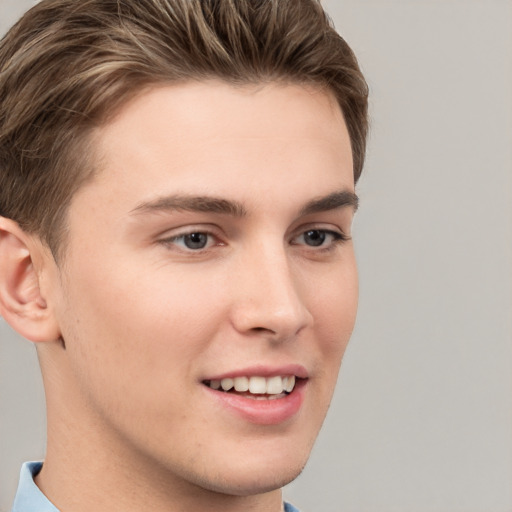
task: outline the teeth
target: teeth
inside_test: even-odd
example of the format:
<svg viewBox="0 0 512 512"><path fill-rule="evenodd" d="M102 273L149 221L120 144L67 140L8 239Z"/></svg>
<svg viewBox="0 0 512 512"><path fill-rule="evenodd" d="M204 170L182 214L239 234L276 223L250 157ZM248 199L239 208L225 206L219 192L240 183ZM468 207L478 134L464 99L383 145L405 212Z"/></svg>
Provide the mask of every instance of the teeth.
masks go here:
<svg viewBox="0 0 512 512"><path fill-rule="evenodd" d="M249 380L249 391L253 394L265 394L267 386L266 385L266 379L263 377L251 377Z"/></svg>
<svg viewBox="0 0 512 512"><path fill-rule="evenodd" d="M228 391L233 388L234 384L234 380L230 378L226 378L221 380L221 386L224 391Z"/></svg>
<svg viewBox="0 0 512 512"><path fill-rule="evenodd" d="M269 394L279 394L283 392L283 380L280 376L276 376L276 377L269 378L266 383L266 393Z"/></svg>
<svg viewBox="0 0 512 512"><path fill-rule="evenodd" d="M295 383L296 381L295 376L291 376L287 378L287 382L285 383L283 383L283 387L284 391L289 392L290 392L294 389Z"/></svg>
<svg viewBox="0 0 512 512"><path fill-rule="evenodd" d="M227 378L220 380L205 381L213 389L218 390L229 391L233 389L238 392L244 393L248 392L255 395L270 395L274 396L292 392L295 386L296 378L293 376L275 376L267 378L259 376ZM256 397L258 398L265 399L265 397Z"/></svg>
<svg viewBox="0 0 512 512"><path fill-rule="evenodd" d="M241 392L245 392L249 390L249 379L246 377L237 377L235 378L234 379L234 387L236 391Z"/></svg>

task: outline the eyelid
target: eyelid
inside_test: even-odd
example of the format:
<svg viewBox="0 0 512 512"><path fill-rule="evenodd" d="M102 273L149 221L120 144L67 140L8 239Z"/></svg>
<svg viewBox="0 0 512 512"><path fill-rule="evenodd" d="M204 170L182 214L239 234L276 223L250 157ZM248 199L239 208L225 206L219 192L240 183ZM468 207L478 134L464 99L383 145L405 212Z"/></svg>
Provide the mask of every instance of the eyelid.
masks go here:
<svg viewBox="0 0 512 512"><path fill-rule="evenodd" d="M164 231L157 239L157 243L161 244L167 247L173 246L184 252L199 253L207 251L214 246L224 245L221 239L222 237L219 232L220 230L211 225L206 225L187 225L182 227ZM210 238L214 238L216 242L208 245L204 248L195 250L186 248L180 248L176 242L179 239L195 233L199 233L207 235Z"/></svg>
<svg viewBox="0 0 512 512"><path fill-rule="evenodd" d="M316 254L334 252L338 247L351 240L351 236L346 234L339 226L335 227L331 224L327 226L325 224L321 225L315 225L301 226L300 230L296 230L294 236L291 237L290 244L308 252ZM326 243L322 243L321 245L310 245L304 242L297 241L297 239L304 236L311 231L316 231L321 232L333 238Z"/></svg>
<svg viewBox="0 0 512 512"><path fill-rule="evenodd" d="M210 234L213 236L222 236L221 230L214 224L204 223L199 223L197 224L185 224L163 230L158 233L155 238L160 239L169 239L178 237L183 236L194 233L201 233Z"/></svg>
<svg viewBox="0 0 512 512"><path fill-rule="evenodd" d="M334 235L335 236L340 237L345 240L350 240L351 236L348 232L338 225L330 223L312 223L310 224L302 225L295 229L294 230L291 239L295 238L308 232L309 231L319 231Z"/></svg>

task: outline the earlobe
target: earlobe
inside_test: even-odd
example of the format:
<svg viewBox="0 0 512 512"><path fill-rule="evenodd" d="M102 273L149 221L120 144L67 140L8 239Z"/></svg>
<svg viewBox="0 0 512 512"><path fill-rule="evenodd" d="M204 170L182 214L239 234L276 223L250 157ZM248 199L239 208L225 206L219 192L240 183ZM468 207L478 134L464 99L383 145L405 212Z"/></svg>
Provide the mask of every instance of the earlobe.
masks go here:
<svg viewBox="0 0 512 512"><path fill-rule="evenodd" d="M12 220L0 217L0 315L21 335L30 340L36 342L57 340L60 335L59 330L51 309L41 292L38 271L34 265L33 253L36 249L30 246L28 235Z"/></svg>

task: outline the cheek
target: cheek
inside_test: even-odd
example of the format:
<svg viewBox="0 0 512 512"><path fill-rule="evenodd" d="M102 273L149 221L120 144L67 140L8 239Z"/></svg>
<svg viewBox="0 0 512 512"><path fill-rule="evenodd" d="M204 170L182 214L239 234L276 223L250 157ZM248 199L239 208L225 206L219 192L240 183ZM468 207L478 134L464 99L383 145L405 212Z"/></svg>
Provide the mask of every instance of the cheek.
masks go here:
<svg viewBox="0 0 512 512"><path fill-rule="evenodd" d="M73 272L73 279L68 288L73 309L88 317L89 321L100 329L120 333L119 342L123 344L131 338L130 334L145 333L150 337L151 332L163 331L167 336L185 326L193 332L197 329L202 329L200 311L208 313L209 298L203 291L204 282L196 282L183 272L169 272L161 268L154 268L146 262L135 259L132 263L119 264L120 258L111 265L104 259L95 265L81 265L79 271Z"/></svg>
<svg viewBox="0 0 512 512"><path fill-rule="evenodd" d="M340 350L340 344L343 348L348 341L354 327L357 312L358 298L358 276L354 257L352 257L344 264L324 278L322 285L314 296L313 303L315 322L322 330L323 334L322 338L331 341L328 345L333 350Z"/></svg>
<svg viewBox="0 0 512 512"><path fill-rule="evenodd" d="M321 354L322 365L319 369L329 387L334 388L342 358L353 331L356 319L358 299L358 280L355 260L352 260L352 264L346 266L331 274L330 278L324 282L322 293L317 293L314 305L314 315L317 337Z"/></svg>
<svg viewBox="0 0 512 512"><path fill-rule="evenodd" d="M67 342L75 373L89 386L94 385L99 390L108 384L109 390L116 386L123 392L131 388L133 393L144 395L157 392L161 388L167 389L176 383L171 381L174 375L186 376L191 373L194 358L213 337L213 331L220 321L219 317L222 306L207 293L198 293L196 288L183 278L155 279L162 274L131 268L103 265L101 272L94 266L83 264L65 291L66 306L63 315L63 335Z"/></svg>

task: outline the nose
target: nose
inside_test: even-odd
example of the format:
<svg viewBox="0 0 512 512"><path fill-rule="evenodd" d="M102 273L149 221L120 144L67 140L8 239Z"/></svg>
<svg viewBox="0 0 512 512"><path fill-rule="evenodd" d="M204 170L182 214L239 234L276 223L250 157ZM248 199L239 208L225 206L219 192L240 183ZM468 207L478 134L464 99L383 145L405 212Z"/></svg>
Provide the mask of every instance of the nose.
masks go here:
<svg viewBox="0 0 512 512"><path fill-rule="evenodd" d="M274 249L270 248L259 249L248 256L241 258L236 276L233 283L235 289L233 294L234 300L232 307L232 322L236 330L244 334L257 335L276 341L284 341L294 337L305 328L313 324L313 317L307 306L305 284L298 270L294 268L286 254L285 248Z"/></svg>

